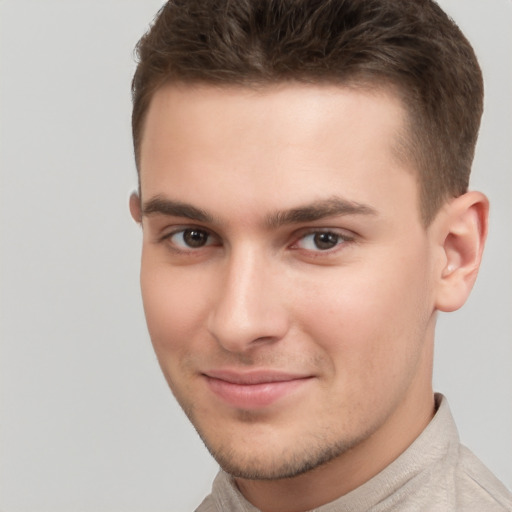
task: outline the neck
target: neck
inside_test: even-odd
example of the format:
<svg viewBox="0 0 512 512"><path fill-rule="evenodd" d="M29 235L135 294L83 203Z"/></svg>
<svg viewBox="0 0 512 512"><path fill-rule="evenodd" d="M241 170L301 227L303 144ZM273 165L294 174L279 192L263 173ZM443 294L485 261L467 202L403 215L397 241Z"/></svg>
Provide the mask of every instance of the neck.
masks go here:
<svg viewBox="0 0 512 512"><path fill-rule="evenodd" d="M325 464L297 477L278 480L258 480L236 479L236 483L245 498L263 512L304 512L331 502L355 489L368 481L383 470L404 452L422 432L431 420L435 412L434 398L432 389L430 384L420 393L409 393L409 397L395 409L380 428L369 437L351 449Z"/></svg>

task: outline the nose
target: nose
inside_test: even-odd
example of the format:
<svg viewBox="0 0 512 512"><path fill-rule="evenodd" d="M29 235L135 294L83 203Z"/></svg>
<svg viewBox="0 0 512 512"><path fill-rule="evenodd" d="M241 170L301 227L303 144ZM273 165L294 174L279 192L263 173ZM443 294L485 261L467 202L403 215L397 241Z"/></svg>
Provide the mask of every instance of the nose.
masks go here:
<svg viewBox="0 0 512 512"><path fill-rule="evenodd" d="M231 254L225 262L223 270L218 277L218 292L213 299L213 305L208 320L208 329L211 334L223 348L230 352L244 353L264 344L274 343L284 337L288 329L288 316L285 305L285 292L282 278L279 274L277 266L272 264L254 250L249 248Z"/></svg>

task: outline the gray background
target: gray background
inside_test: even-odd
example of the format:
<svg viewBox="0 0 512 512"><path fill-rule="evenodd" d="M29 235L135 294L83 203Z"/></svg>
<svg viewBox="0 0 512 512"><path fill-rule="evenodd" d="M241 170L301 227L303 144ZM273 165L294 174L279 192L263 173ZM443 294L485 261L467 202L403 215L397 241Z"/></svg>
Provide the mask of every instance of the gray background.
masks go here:
<svg viewBox="0 0 512 512"><path fill-rule="evenodd" d="M4 512L192 511L208 490L216 468L169 392L159 370L146 333L138 287L139 231L128 216L128 195L136 186L129 127L130 109L129 84L134 67L131 50L162 2L158 0L0 0L0 221L1 304L0 333L0 509ZM439 318L434 386L448 396L463 439L508 486L512 486L512 234L512 156L512 3L508 0L442 0L441 5L455 18L476 48L486 77L486 106L471 187L485 191L492 201L491 231L480 277L470 301L461 311Z"/></svg>

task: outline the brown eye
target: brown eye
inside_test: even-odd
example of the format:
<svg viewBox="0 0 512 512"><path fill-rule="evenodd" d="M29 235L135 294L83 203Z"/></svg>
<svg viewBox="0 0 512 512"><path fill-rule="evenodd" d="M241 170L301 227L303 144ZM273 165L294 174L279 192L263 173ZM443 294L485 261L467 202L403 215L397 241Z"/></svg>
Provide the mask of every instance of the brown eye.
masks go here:
<svg viewBox="0 0 512 512"><path fill-rule="evenodd" d="M184 250L199 249L212 244L214 240L208 231L197 228L187 228L176 232L167 237L170 242L178 248Z"/></svg>
<svg viewBox="0 0 512 512"><path fill-rule="evenodd" d="M326 230L324 231L314 231L303 236L296 243L295 247L298 248L313 252L317 252L328 251L337 247L352 239L350 237L339 232Z"/></svg>
<svg viewBox="0 0 512 512"><path fill-rule="evenodd" d="M314 234L313 238L313 242L317 249L322 250L326 250L330 249L334 247L338 244L340 240L340 236L338 234L330 232L322 232Z"/></svg>
<svg viewBox="0 0 512 512"><path fill-rule="evenodd" d="M186 245L192 248L197 248L202 247L207 244L209 235L206 231L195 229L188 229L183 232L183 240Z"/></svg>

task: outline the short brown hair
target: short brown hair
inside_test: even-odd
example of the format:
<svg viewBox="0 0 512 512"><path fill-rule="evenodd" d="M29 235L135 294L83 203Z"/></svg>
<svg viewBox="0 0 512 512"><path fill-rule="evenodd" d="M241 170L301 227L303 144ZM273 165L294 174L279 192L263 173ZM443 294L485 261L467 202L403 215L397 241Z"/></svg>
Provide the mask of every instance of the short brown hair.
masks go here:
<svg viewBox="0 0 512 512"><path fill-rule="evenodd" d="M433 0L170 0L159 11L152 26L137 44L138 65L132 83L133 106L132 125L136 164L139 169L139 155L145 115L154 92L167 82L224 84L250 86L292 81L373 86L391 85L400 93L409 113L409 126L404 141L406 156L412 159L419 173L422 219L427 226L447 198L456 197L466 192L483 108L483 84L481 72L473 48L456 25Z"/></svg>

